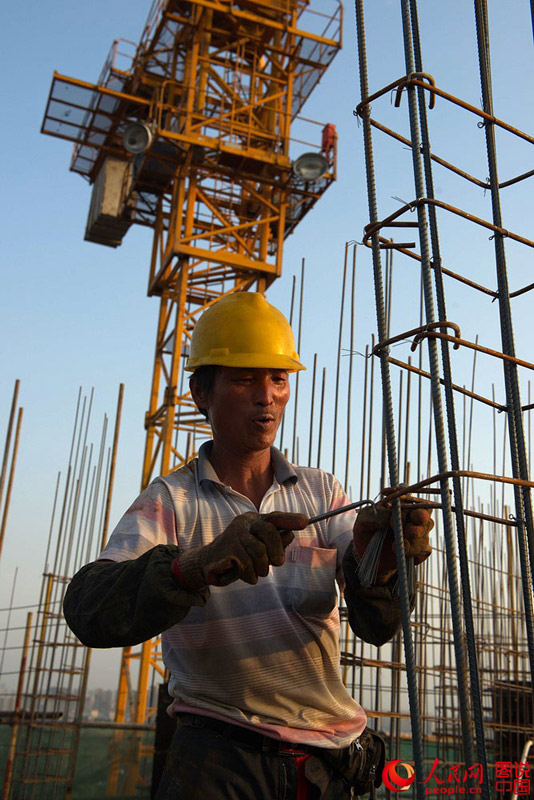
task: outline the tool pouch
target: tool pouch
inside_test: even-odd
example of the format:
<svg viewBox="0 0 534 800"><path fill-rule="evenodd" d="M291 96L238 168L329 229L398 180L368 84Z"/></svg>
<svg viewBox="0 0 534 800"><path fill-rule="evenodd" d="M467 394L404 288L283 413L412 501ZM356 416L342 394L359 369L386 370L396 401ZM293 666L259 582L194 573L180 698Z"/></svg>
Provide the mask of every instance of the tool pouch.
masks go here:
<svg viewBox="0 0 534 800"><path fill-rule="evenodd" d="M345 796L352 797L368 794L374 800L377 788L382 784L382 774L385 764L385 743L382 737L373 730L366 728L357 740L348 747L338 750L322 749L306 761L305 770L307 778L321 789L321 800L334 800L339 794L332 794L333 785L341 779L346 790Z"/></svg>
<svg viewBox="0 0 534 800"><path fill-rule="evenodd" d="M384 739L373 730L366 728L359 738L359 743L362 748L360 755L360 766L353 778L352 786L356 796L369 793L370 797L374 799L376 795L376 790L382 783L382 774L385 764L386 745Z"/></svg>

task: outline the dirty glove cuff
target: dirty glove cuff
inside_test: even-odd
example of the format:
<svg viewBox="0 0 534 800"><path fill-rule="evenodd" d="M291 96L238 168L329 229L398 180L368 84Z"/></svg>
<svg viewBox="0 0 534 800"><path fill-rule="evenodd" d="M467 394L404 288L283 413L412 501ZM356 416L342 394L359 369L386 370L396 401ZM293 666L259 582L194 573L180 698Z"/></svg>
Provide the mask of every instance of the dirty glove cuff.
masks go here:
<svg viewBox="0 0 534 800"><path fill-rule="evenodd" d="M174 579L181 588L187 591L197 591L207 586L207 582L201 566L200 552L201 548L197 548L183 552L171 562L171 572Z"/></svg>
<svg viewBox="0 0 534 800"><path fill-rule="evenodd" d="M382 584L388 582L397 570L396 550L391 518L391 504L386 496L394 491L388 488L384 490L385 498L376 506L363 508L359 513L356 519L353 533L354 549L359 562L359 575L364 585L369 586L375 582ZM415 564L421 564L430 554L432 549L429 542L429 535L434 525L431 508L421 507L423 502L408 494L401 497L402 532L405 557L412 557Z"/></svg>

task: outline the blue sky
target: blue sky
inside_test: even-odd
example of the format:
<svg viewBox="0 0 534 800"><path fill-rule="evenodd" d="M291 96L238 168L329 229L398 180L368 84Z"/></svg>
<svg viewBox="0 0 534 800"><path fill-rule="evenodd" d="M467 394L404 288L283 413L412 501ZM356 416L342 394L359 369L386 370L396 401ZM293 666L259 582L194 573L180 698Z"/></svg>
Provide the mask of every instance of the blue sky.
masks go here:
<svg viewBox="0 0 534 800"><path fill-rule="evenodd" d="M53 71L95 82L114 37L138 41L149 7L147 0L32 1L8 6L3 12L4 114L1 184L4 188L2 248L0 435L4 436L15 378L21 378L20 400L25 415L10 517L0 569L0 607L6 607L15 567L19 567L15 604L34 601L42 567L56 475L66 467L77 389L95 387L95 435L105 410L113 416L119 382L125 382L124 413L112 518L113 525L138 491L144 438L143 420L148 401L158 302L145 296L151 240L150 231L132 227L118 251L83 241L91 188L78 175L69 172L70 144L39 133ZM360 240L368 218L361 130L351 112L360 98L356 58L353 6L345 5L344 47L304 109L305 116L337 124L339 135L339 179L286 243L283 278L269 291L269 300L288 313L292 279L305 256L307 271L302 356L310 368L316 351L320 367L327 366L331 386L336 354L341 274L345 241ZM533 130L532 86L534 81L529 0L491 3L495 113L521 130ZM439 86L477 106L480 102L472 3L449 0L426 0L420 4L425 70L433 74ZM405 73L398 0L374 0L366 5L371 92ZM431 116L433 150L484 180L487 174L483 135L475 119L439 100ZM492 242L470 226L441 215L442 246L447 266L487 285L495 286ZM414 195L410 154L403 146L375 137L380 214L385 216ZM489 347L499 346L497 305L447 283L450 317L459 321L465 338L474 339L478 332ZM358 249L356 350L363 351L376 328L369 251ZM417 324L419 279L414 263L398 265L395 275L394 328L403 331ZM442 199L488 219L492 216L489 195L436 168L436 192ZM503 199L505 226L532 239L532 179L509 189ZM497 134L502 180L532 168L531 146L502 133ZM508 242L510 282L514 289L532 281L532 251ZM532 300L527 294L514 302L518 351L529 359ZM396 110L387 97L372 106L375 117L408 135L406 97ZM491 394L492 381L502 398L500 366L484 362L479 375L481 393ZM478 440L479 468L489 467L483 420ZM458 357L462 383L470 380L471 355Z"/></svg>

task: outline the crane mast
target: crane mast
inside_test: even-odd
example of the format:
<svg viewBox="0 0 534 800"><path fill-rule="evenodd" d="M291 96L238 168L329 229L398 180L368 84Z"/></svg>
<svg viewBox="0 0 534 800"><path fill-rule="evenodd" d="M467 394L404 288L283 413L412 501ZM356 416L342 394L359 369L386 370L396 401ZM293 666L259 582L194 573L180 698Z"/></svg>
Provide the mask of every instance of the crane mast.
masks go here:
<svg viewBox="0 0 534 800"><path fill-rule="evenodd" d="M283 243L336 177L336 126L302 118L301 109L341 46L342 6L338 0L313 4L307 0L154 0L139 45L115 40L97 84L54 73L41 131L74 142L71 169L87 179L93 187L85 235L86 240L117 248L133 223L154 229L148 274L148 295L160 299L149 403L145 419L146 437L141 483L143 490L155 474L164 474L186 463L197 451L197 439L209 436L209 425L198 412L183 380L183 366L195 322L205 309L228 293L253 289L263 292L282 274ZM163 674L158 641L146 642L138 652L126 647L121 664L116 722L125 721L133 658L139 662L136 697L129 700L135 724L146 721L150 667Z"/></svg>

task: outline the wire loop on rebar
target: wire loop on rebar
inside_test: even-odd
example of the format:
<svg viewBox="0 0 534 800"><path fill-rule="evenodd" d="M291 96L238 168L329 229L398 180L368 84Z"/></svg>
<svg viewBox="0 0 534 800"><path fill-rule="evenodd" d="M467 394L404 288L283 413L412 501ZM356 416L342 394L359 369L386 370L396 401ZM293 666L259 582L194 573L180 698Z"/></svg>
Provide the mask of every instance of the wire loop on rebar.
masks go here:
<svg viewBox="0 0 534 800"><path fill-rule="evenodd" d="M456 332L456 340L453 345L453 349L459 349L461 341L461 332L459 326L455 323L447 321L439 321L427 324L421 332L415 335L410 349L414 352L420 342L438 328L443 328L450 327Z"/></svg>
<svg viewBox="0 0 534 800"><path fill-rule="evenodd" d="M407 75L405 79L401 80L397 88L395 100L395 107L400 107L402 91L409 86L413 85L413 82L418 80L428 81L429 85L435 88L435 81L432 75L422 72L415 72ZM429 103L429 108L433 109L435 105L435 94L431 92Z"/></svg>
<svg viewBox="0 0 534 800"><path fill-rule="evenodd" d="M403 84L403 88L418 87L431 92L434 96L436 95L482 118L482 123L484 127L489 122L531 143L534 143L534 137L512 126L484 110L470 104L453 95L442 90L434 84L418 78L414 78L410 75L406 75L387 85L387 86L362 100L356 107L355 111L358 116L363 117L364 110L373 100L377 99Z"/></svg>
<svg viewBox="0 0 534 800"><path fill-rule="evenodd" d="M403 340L413 336L415 337L412 344L413 351L421 338L432 333L436 328L449 327L455 331L457 337L451 337L452 342L458 340L458 346L454 345L456 350L462 341L459 326L455 323L448 321L440 321L418 327L378 342L372 350L370 355L379 355L383 349L389 349L389 345Z"/></svg>
<svg viewBox="0 0 534 800"><path fill-rule="evenodd" d="M419 197L403 206L382 220L370 223L364 227L364 235L362 243L369 247L373 246L370 241L372 236L384 227L393 227L396 219L404 213L426 205L441 208L465 219L493 231L493 234L499 234L530 247L534 247L533 241L511 231L449 204L432 197ZM389 246L402 247L415 247L415 243L391 243ZM412 222L402 222L395 225L397 227L415 227ZM380 243L380 247L387 247L387 245Z"/></svg>

